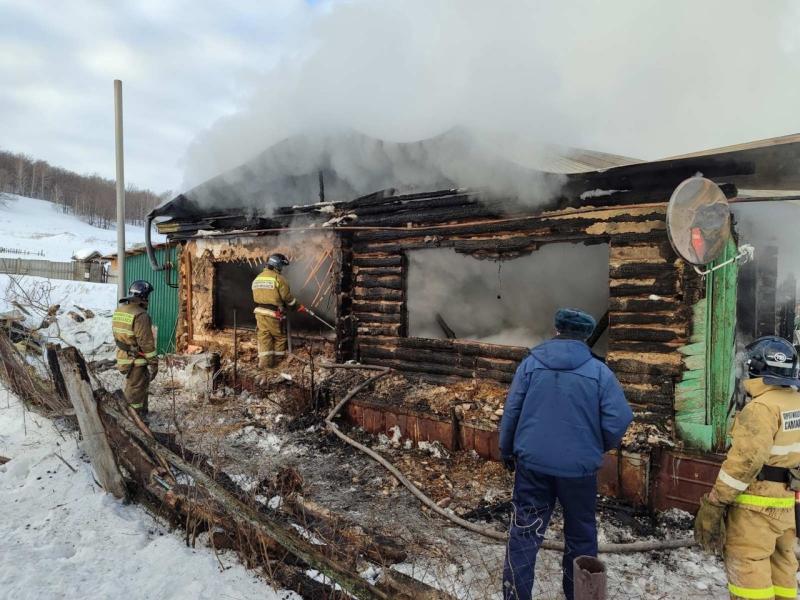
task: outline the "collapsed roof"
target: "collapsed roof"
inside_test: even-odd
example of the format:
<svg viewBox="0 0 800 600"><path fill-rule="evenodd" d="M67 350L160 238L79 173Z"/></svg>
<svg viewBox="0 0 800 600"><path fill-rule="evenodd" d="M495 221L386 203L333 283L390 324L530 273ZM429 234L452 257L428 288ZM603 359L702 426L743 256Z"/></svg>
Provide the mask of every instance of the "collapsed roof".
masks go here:
<svg viewBox="0 0 800 600"><path fill-rule="evenodd" d="M793 135L648 162L610 154L552 146L533 146L516 140L481 138L464 129L455 129L436 137L412 143L386 142L351 131L335 135L301 136L285 139L243 165L208 180L155 209L149 217L172 217L158 229L172 237L185 237L203 230L261 229L285 226L300 214L321 223L363 204L359 198L373 204L379 196L385 205L389 197L409 194L422 200L431 190L471 191L470 197L496 203L501 200L512 212L534 212L568 206L621 204L665 200L681 180L699 173L721 184L727 184L731 196L737 188L751 190L752 196L778 196L800 188L800 135Z"/></svg>

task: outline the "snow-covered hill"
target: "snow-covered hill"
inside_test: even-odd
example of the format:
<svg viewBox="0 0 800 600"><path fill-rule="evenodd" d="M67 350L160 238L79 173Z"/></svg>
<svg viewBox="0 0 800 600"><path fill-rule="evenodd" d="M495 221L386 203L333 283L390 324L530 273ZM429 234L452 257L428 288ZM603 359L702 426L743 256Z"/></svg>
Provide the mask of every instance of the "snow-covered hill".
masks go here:
<svg viewBox="0 0 800 600"><path fill-rule="evenodd" d="M74 252L85 249L99 250L102 254L114 252L116 248L116 229L103 229L90 225L74 215L63 213L59 207L51 202L4 193L0 193L0 258L33 258L57 261L69 261ZM144 227L126 225L126 243L128 247L144 242ZM162 241L158 236L154 233L154 241ZM15 253L8 250L22 251L30 254Z"/></svg>

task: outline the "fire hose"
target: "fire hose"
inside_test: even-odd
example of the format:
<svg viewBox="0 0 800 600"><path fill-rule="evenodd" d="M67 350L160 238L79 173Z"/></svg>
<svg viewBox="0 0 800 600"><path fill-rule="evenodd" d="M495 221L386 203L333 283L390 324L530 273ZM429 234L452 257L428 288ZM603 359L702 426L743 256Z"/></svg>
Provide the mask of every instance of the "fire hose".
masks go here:
<svg viewBox="0 0 800 600"><path fill-rule="evenodd" d="M340 402L331 409L325 420L328 430L344 442L366 454L385 468L423 504L436 513L463 528L494 540L506 542L508 534L470 522L439 506L401 473L394 465L374 451L343 433L333 421L345 405L359 392L392 371L389 367L371 366L356 364L323 363L321 367L332 369L360 369L377 372L363 382L350 389ZM696 545L693 539L680 539L676 540L654 540L626 543L611 543L599 544L598 551L602 553L625 553L642 552L690 547ZM545 539L540 547L549 550L564 551L564 542Z"/></svg>

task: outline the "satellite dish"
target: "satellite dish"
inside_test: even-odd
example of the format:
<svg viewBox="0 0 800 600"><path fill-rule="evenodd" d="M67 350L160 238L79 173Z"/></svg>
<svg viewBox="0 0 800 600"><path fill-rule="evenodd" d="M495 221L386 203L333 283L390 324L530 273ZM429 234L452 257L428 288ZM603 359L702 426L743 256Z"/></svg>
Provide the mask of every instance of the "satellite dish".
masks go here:
<svg viewBox="0 0 800 600"><path fill-rule="evenodd" d="M721 189L711 180L698 176L684 180L674 191L669 202L666 219L669 239L675 252L685 260L694 265L706 265L712 262L722 254L731 235L731 215L727 199Z"/></svg>

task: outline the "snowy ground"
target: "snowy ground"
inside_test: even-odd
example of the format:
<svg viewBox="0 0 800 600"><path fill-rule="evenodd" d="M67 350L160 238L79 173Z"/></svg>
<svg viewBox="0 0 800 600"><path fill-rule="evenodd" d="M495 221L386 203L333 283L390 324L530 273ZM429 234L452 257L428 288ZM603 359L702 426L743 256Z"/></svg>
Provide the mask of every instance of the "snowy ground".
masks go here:
<svg viewBox="0 0 800 600"><path fill-rule="evenodd" d="M73 253L86 249L97 250L104 254L116 251L116 229L103 229L89 225L76 216L62 212L60 208L51 202L4 193L0 193L0 258L21 258L42 259L54 261L70 261ZM126 243L128 247L144 242L144 228L126 224ZM162 237L153 233L154 242L164 241ZM2 251L8 249L20 251L31 254Z"/></svg>
<svg viewBox="0 0 800 600"><path fill-rule="evenodd" d="M37 277L0 275L0 314L13 313L23 317L24 326L38 331L45 342L62 343L77 346L89 361L113 358L115 348L111 334L110 318L116 306L116 285L64 280L51 280ZM39 329L47 314L48 308L55 305L60 306L55 322L44 328ZM78 322L69 314L70 310L85 320ZM87 313L80 309L89 309L95 316L87 318Z"/></svg>
<svg viewBox="0 0 800 600"><path fill-rule="evenodd" d="M300 598L292 592L276 592L242 566L233 554L215 555L211 548L188 548L178 534L169 531L139 506L123 504L104 492L95 482L91 467L71 431L65 431L47 419L26 411L13 395L0 389L0 455L12 459L0 468L0 557L0 597L18 600L64 598L148 600L165 599L247 599L286 600Z"/></svg>
<svg viewBox="0 0 800 600"><path fill-rule="evenodd" d="M13 459L0 469L0 555L4 558L0 573L0 598L118 598L294 598L294 594L276 594L246 571L231 554L222 557L224 572L211 550L186 548L178 534L171 533L139 507L123 505L101 492L71 432L60 432L50 421L24 411L15 398L0 390L0 455ZM418 503L400 488L383 498L388 477L378 466L315 433L313 429L292 431L285 416L267 410L262 419L255 410L260 400L243 395L215 405L205 401L202 391L207 385L207 372L191 358L183 368L163 370L153 387L156 422L168 423L172 407L172 390L177 388L177 408L184 426L194 424L198 434L231 459L230 472L237 479L275 471L285 460L304 475L310 495L322 503L371 524L372 515L385 526L388 513L394 523L415 523L440 545L437 551L395 567L467 599L498 598L504 547L422 515ZM694 550L606 556L609 573L609 597L627 600L705 598L720 600L728 597L721 562ZM56 323L42 331L52 340L59 339L77 345L91 361L113 355L109 318L116 302L114 285L23 278L20 283L27 293L45 286L48 304L62 305ZM536 600L564 598L560 592L560 554L542 551L537 566ZM601 519L601 541L628 541L632 533ZM7 304L9 277L0 275L0 313L14 306ZM77 305L96 314L78 324L67 313ZM113 369L101 375L110 390L119 387L119 375ZM348 475L342 486L319 465ZM207 430L212 424L225 430L220 445ZM26 318L26 324L36 325L43 315L36 313ZM362 503L379 508L375 515L362 511ZM560 522L555 519L551 534L559 536ZM689 533L684 526L673 533L683 538ZM77 472L67 467L54 453L60 454ZM223 464L224 455L214 455Z"/></svg>

